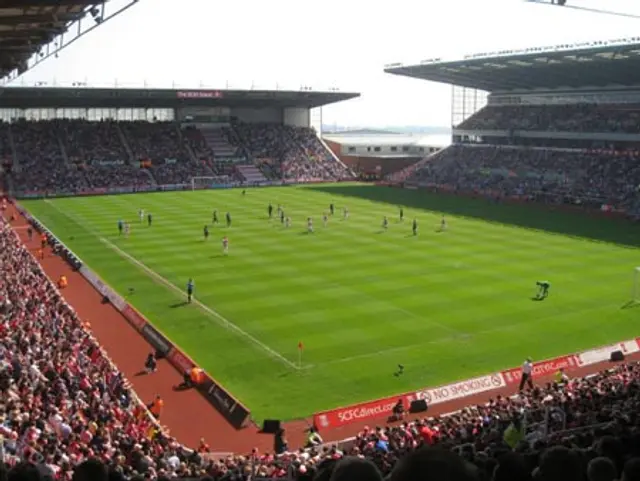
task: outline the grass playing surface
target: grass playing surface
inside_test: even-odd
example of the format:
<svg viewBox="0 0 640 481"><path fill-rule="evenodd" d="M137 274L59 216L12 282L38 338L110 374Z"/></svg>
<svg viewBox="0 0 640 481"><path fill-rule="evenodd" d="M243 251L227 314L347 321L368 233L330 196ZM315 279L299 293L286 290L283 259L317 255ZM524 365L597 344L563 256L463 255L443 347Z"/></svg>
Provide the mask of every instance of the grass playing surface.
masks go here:
<svg viewBox="0 0 640 481"><path fill-rule="evenodd" d="M317 411L466 378L517 365L528 355L541 359L637 336L640 309L622 308L631 298L634 267L640 266L638 226L625 222L543 210L528 206L499 205L484 201L358 184L249 189L244 197L239 189L24 201L24 205L105 280L252 410L254 418L296 419ZM282 204L294 223L289 229L267 217L267 203ZM203 225L210 224L214 207L223 222L226 211L232 213L233 227L212 226L209 242L203 242ZM541 303L532 300L537 279L551 281L550 297ZM198 304L182 305L187 278L194 277ZM132 223L130 239L118 237L118 218ZM153 213L153 227L138 222L138 209ZM322 215L332 201L338 209L325 228ZM222 256L221 239L226 234L230 241L230 255ZM314 217L315 234L306 234L306 216ZM448 231L438 234L441 213L446 213ZM411 220L418 218L419 236L411 236ZM397 378L392 375L398 363L405 364L405 373ZM298 341L304 343L302 366L298 366ZM381 229L383 215L390 217L389 231ZM398 221L398 206L404 205L405 222ZM350 219L342 220L342 207L349 206Z"/></svg>

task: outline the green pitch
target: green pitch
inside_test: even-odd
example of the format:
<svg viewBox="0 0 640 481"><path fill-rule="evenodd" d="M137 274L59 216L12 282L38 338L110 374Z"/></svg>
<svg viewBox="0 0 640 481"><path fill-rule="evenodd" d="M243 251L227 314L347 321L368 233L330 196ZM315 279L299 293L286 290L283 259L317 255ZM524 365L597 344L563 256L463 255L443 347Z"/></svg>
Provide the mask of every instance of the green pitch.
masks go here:
<svg viewBox="0 0 640 481"><path fill-rule="evenodd" d="M22 203L104 279L252 410L255 418L300 418L316 411L462 379L518 365L526 355L541 359L640 335L639 309L626 308L631 296L634 267L640 266L638 225L543 210L527 206L508 206L429 193L353 184L321 186L249 189L244 197L239 189L26 201ZM212 226L209 242L204 242L202 232L216 207L223 223L227 210L233 215L233 227ZM267 217L267 203L282 204L294 223L289 229ZM551 281L549 299L535 302L536 280ZM196 304L182 305L187 278L194 277ZM117 222L120 218L133 224L130 239L118 237ZM138 209L154 214L152 228L138 221ZM332 201L338 209L324 228L322 215ZM221 238L229 236L230 255L222 255ZM437 233L442 213L446 213L448 231ZM306 234L306 217L314 218L315 234ZM418 218L419 236L411 236L411 220ZM393 376L398 362L406 366L403 376ZM398 206L404 205L405 222L398 221ZM342 207L349 206L350 219L342 220ZM388 232L381 228L384 215L390 219ZM305 345L300 366L298 342Z"/></svg>

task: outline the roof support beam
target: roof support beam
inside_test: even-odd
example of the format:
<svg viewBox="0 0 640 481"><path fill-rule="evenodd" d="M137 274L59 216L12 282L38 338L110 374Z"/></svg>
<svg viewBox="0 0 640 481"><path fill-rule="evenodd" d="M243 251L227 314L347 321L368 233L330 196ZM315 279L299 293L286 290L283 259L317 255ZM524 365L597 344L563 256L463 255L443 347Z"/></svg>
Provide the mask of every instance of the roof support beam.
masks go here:
<svg viewBox="0 0 640 481"><path fill-rule="evenodd" d="M34 39L39 39L45 36L53 36L57 29L51 28L42 28L23 30L3 31L0 35L0 42L6 39L21 39L25 40Z"/></svg>
<svg viewBox="0 0 640 481"><path fill-rule="evenodd" d="M0 15L3 8L19 8L24 9L46 7L82 6L95 5L104 3L104 0L3 0L0 4Z"/></svg>
<svg viewBox="0 0 640 481"><path fill-rule="evenodd" d="M2 16L0 13L0 25L15 26L20 25L43 24L57 24L62 25L68 21L74 20L78 16L74 14L69 14L61 13L54 16L54 14L14 16Z"/></svg>

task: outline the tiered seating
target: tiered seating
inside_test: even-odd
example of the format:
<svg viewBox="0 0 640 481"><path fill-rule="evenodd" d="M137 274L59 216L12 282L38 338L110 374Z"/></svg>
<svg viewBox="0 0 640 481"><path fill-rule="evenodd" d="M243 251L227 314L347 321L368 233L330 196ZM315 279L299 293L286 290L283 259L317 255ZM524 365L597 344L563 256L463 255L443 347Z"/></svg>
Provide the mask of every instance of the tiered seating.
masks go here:
<svg viewBox="0 0 640 481"><path fill-rule="evenodd" d="M55 479L70 480L74 466L88 459L94 452L102 456L110 452L113 463L121 459L130 459L136 443L148 443L147 434L152 423L122 375L101 351L99 346L70 306L64 300L33 258L4 220L0 218L0 340L0 408L3 419L0 430L3 453L0 470L4 471L4 462L9 466L39 459ZM121 464L121 471L128 475L134 471L131 465ZM8 479L46 479L33 474L28 477L17 477ZM168 445L171 440L155 442Z"/></svg>
<svg viewBox="0 0 640 481"><path fill-rule="evenodd" d="M237 121L233 125L234 129L237 134L237 138L236 142L242 142L252 157L258 159L262 158L281 159L294 159L303 156L302 148L295 142L289 132L290 128L279 124L269 123L248 123Z"/></svg>
<svg viewBox="0 0 640 481"><path fill-rule="evenodd" d="M152 180L147 171L136 166L127 165L111 166L107 165L103 166L93 166L85 170L85 174L89 184L93 188L128 187L142 188L153 186Z"/></svg>
<svg viewBox="0 0 640 481"><path fill-rule="evenodd" d="M570 105L531 105L509 106L486 106L461 124L457 128L461 129L494 130L555 131L588 132L610 132L635 134L640 133L640 104L620 104L616 105L598 104L572 104Z"/></svg>
<svg viewBox="0 0 640 481"><path fill-rule="evenodd" d="M237 155L238 148L229 140L234 130L225 127L223 128L204 128L200 130L203 138L210 150L213 153L214 157L233 157Z"/></svg>
<svg viewBox="0 0 640 481"><path fill-rule="evenodd" d="M213 160L213 153L202 133L200 130L193 126L187 126L182 131L183 138L191 148L194 154L198 160L209 161Z"/></svg>
<svg viewBox="0 0 640 481"><path fill-rule="evenodd" d="M152 169L152 173L158 184L186 184L190 182L193 177L202 176L207 177L216 175L209 166L203 163L183 162L154 166Z"/></svg>
<svg viewBox="0 0 640 481"><path fill-rule="evenodd" d="M297 129L291 129L291 134L294 139L302 148L305 155L301 158L291 159L287 161L285 168L285 177L296 179L301 181L310 180L338 180L351 177L351 175L346 167L335 159L332 155L319 140L315 132L309 128L299 128Z"/></svg>
<svg viewBox="0 0 640 481"><path fill-rule="evenodd" d="M0 166L8 162L12 159L12 154L9 139L9 129L8 125L0 120Z"/></svg>
<svg viewBox="0 0 640 481"><path fill-rule="evenodd" d="M467 191L490 190L505 196L544 196L545 198L592 204L598 206L605 204L617 207L629 206L635 202L640 181L640 164L635 154L613 155L606 153L589 153L578 150L567 151L563 150L472 146L456 145L439 152L414 173L410 181L421 181Z"/></svg>
<svg viewBox="0 0 640 481"><path fill-rule="evenodd" d="M239 121L233 124L239 139L253 158L257 160L259 165L267 168L262 171L269 177L282 177L294 181L318 181L337 180L350 177L348 170L331 156L311 129L297 128L278 124L256 123L244 123ZM280 169L268 167L280 165Z"/></svg>
<svg viewBox="0 0 640 481"><path fill-rule="evenodd" d="M120 125L123 131L131 149L135 160L140 161L150 160L154 165L159 165L164 163L166 159L174 159L180 162L185 162L189 161L188 155L183 147L178 135L178 131L175 123L171 122L154 122L136 121L134 122L121 122Z"/></svg>
<svg viewBox="0 0 640 481"><path fill-rule="evenodd" d="M80 191L86 187L86 180L80 171L73 166L66 163L63 157L58 138L59 128L58 122L51 121L33 122L22 121L11 124L11 128L17 156L19 160L20 170L12 173L15 189L25 191Z"/></svg>
<svg viewBox="0 0 640 481"><path fill-rule="evenodd" d="M59 121L60 130L67 155L72 163L85 164L119 162L127 162L127 154L119 136L117 132L117 125L115 121L90 122L85 120L65 120Z"/></svg>
<svg viewBox="0 0 640 481"><path fill-rule="evenodd" d="M261 172L259 168L253 165L241 165L237 167L237 173L241 176L243 181L250 184L254 183L258 183L263 182L268 180L262 172Z"/></svg>

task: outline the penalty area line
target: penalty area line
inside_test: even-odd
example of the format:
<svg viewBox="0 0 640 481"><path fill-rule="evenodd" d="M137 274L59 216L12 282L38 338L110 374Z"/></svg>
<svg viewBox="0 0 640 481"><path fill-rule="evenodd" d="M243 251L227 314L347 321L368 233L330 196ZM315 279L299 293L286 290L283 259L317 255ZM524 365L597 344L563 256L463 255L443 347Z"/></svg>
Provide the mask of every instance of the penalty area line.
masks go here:
<svg viewBox="0 0 640 481"><path fill-rule="evenodd" d="M287 359L279 353L257 339L227 319L216 311L207 306L196 299L191 302L210 316L209 317L219 321L220 325L231 330L241 337L249 341L255 346L273 358L284 364L288 367L295 370L300 370L301 367ZM159 283L181 295L184 296L184 292L172 283L134 257L130 255L108 240L99 236L99 240L115 252L121 257L133 264Z"/></svg>

